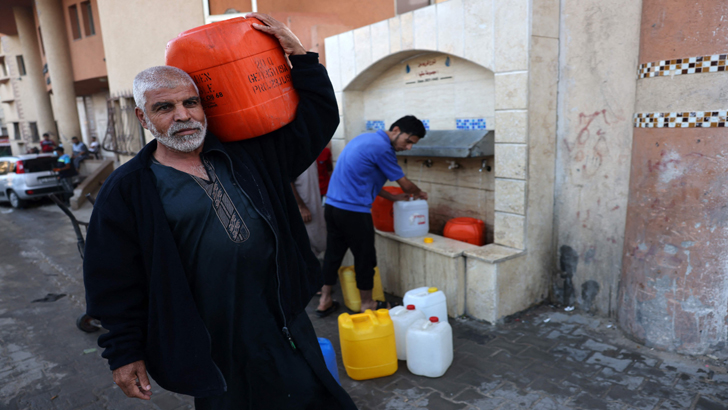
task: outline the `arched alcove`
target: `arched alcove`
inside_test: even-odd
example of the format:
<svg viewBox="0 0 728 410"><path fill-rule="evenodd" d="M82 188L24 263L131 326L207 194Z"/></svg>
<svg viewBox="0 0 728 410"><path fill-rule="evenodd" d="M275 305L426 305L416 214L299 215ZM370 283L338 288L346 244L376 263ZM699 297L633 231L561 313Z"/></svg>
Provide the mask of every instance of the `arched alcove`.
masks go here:
<svg viewBox="0 0 728 410"><path fill-rule="evenodd" d="M373 64L354 78L343 90L345 137L347 141L363 132L387 128L395 121L405 115L414 115L421 119L429 130L482 129L493 129L495 112L495 78L493 72L475 63L453 55L425 50L409 50L388 56ZM432 233L442 234L445 223L454 217L472 217L485 221L487 243L493 243L495 187L495 179L492 170L494 160L493 156L478 158L417 157L400 157L399 162L408 178L430 194L430 227Z"/></svg>

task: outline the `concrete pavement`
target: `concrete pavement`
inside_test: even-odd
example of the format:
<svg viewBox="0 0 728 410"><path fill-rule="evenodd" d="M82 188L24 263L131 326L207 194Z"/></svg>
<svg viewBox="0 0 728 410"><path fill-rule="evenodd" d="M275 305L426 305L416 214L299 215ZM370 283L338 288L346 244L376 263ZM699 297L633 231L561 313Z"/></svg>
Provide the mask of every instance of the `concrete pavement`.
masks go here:
<svg viewBox="0 0 728 410"><path fill-rule="evenodd" d="M609 320L545 306L541 306L505 323L494 326L467 319L451 319L454 331L455 361L443 378L432 379L411 375L402 361L398 372L389 377L365 381L353 381L347 377L339 356L338 361L342 384L362 409L680 409L728 409L728 376L726 372L726 357L688 357L654 351L626 339ZM153 400L145 402L126 398L112 382L110 372L96 344L97 334L85 334L76 329L73 321L84 309L81 261L75 246L75 238L68 218L48 201L17 211L0 204L0 409L192 409L192 399L154 387ZM312 320L319 336L328 338L339 349L336 314L322 320L312 315ZM77 212L80 220L87 220L91 209L87 206ZM315 299L308 308L310 314L315 308Z"/></svg>

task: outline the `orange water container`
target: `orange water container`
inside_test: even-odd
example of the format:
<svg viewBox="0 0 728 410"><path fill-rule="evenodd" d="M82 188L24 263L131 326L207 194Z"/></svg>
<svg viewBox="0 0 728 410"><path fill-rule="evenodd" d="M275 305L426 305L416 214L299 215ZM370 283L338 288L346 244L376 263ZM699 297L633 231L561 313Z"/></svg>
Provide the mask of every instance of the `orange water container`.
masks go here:
<svg viewBox="0 0 728 410"><path fill-rule="evenodd" d="M485 245L485 234L486 230L484 222L478 219L466 217L458 217L448 221L445 226L443 236L449 238L465 242L479 246Z"/></svg>
<svg viewBox="0 0 728 410"><path fill-rule="evenodd" d="M393 206L393 202L386 199L380 196L377 196L372 205L372 215L374 227L380 231L389 232L394 232ZM382 188L393 195L403 194L402 188L389 186Z"/></svg>
<svg viewBox="0 0 728 410"><path fill-rule="evenodd" d="M208 129L222 141L227 142L252 138L271 132L291 122L295 117L299 97L292 85L291 71L281 46L275 38L252 27L253 23L262 24L258 19L240 17L205 25L185 31L166 45L166 64L186 71L196 83L208 121Z"/></svg>

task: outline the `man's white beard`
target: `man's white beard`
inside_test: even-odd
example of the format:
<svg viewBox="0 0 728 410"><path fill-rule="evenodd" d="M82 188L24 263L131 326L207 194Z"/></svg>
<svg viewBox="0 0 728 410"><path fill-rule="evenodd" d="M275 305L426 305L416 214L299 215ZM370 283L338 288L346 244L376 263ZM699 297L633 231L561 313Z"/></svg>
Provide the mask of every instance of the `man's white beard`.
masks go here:
<svg viewBox="0 0 728 410"><path fill-rule="evenodd" d="M187 153L193 151L201 146L204 141L206 133L206 124L191 119L185 122L174 122L165 134L158 131L151 121L146 122L150 131L155 137L159 143L170 149L181 152ZM198 131L193 134L187 135L175 136L174 133L183 129L189 129L192 128L198 128Z"/></svg>

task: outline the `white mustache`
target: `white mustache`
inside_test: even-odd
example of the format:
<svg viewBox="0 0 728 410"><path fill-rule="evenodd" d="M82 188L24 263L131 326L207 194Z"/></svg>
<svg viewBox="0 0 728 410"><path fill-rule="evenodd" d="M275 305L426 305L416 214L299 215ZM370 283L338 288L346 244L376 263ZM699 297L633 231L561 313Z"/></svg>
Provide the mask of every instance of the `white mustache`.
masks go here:
<svg viewBox="0 0 728 410"><path fill-rule="evenodd" d="M203 127L202 123L191 119L183 123L176 122L171 125L166 134L171 137L176 133L182 130L187 129L194 129L201 130Z"/></svg>

